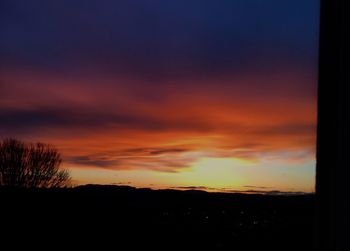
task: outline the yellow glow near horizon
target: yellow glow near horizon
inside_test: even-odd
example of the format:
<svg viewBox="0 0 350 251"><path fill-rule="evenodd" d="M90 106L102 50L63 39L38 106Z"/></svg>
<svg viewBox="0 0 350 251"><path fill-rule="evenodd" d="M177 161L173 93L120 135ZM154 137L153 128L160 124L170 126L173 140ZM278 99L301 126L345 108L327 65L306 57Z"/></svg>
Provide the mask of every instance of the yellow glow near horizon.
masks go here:
<svg viewBox="0 0 350 251"><path fill-rule="evenodd" d="M179 172L177 175L180 182L184 185L192 185L214 187L218 188L223 187L238 187L244 183L245 179L243 174L242 169L255 164L251 161L242 159L234 158L205 157L203 157L193 164L190 171L183 172Z"/></svg>
<svg viewBox="0 0 350 251"><path fill-rule="evenodd" d="M162 172L156 172L148 170L122 170L118 171L102 169L97 170L91 169L90 171L74 168L72 169L73 173L81 178L85 177L87 182L90 177L93 176L94 183L111 183L117 179L119 180L132 181L132 185L138 186L148 186L152 183L157 187L161 188L181 186L204 186L214 188L238 188L244 184L246 180L244 168L245 169L250 166L254 166L255 162L247 160L236 158L210 157L201 157L198 161L194 162L192 166L176 173ZM102 181L104 176L105 178L104 182Z"/></svg>
<svg viewBox="0 0 350 251"><path fill-rule="evenodd" d="M191 188L210 191L242 191L250 189L265 190L298 191L313 192L312 180L313 176L307 174L313 169L315 164L313 160L301 163L264 159L248 159L224 157L207 157L211 154L201 152L201 156L189 166L175 172L161 172L156 170L138 169L117 170L102 168L69 166L73 179L76 185L91 183L100 184L107 184L128 185L138 187L148 187L156 189L168 189L166 188L182 189ZM299 185L294 183L295 179L299 181Z"/></svg>
<svg viewBox="0 0 350 251"><path fill-rule="evenodd" d="M206 157L202 158L194 164L194 167L203 168L211 168L215 166L224 168L228 168L240 166L248 166L252 165L252 161L246 160L247 159L232 158L228 158L210 157Z"/></svg>

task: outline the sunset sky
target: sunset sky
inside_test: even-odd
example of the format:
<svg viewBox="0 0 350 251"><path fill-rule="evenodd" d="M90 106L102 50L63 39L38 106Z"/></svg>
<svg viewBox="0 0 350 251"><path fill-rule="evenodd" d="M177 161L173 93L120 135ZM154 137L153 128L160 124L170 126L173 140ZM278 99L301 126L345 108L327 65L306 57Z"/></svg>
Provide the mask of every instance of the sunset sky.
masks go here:
<svg viewBox="0 0 350 251"><path fill-rule="evenodd" d="M0 138L13 137L30 142L40 141L55 145L63 155L63 167L69 169L75 185L88 183L111 184L124 184L140 187L163 188L194 188L212 191L292 191L313 192L315 182L315 155L319 0L298 1L292 0L137 0L133 1L125 0L55 0L49 1L1 0L0 8Z"/></svg>

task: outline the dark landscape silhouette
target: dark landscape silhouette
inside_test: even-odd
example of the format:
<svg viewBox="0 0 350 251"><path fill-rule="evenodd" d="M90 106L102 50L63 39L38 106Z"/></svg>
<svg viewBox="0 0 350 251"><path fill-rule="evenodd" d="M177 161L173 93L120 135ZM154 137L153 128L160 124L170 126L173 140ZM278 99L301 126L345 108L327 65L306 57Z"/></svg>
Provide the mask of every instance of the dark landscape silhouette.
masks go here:
<svg viewBox="0 0 350 251"><path fill-rule="evenodd" d="M26 240L30 244L39 237L64 248L68 244L81 247L93 245L100 249L130 250L134 248L160 248L167 250L175 248L179 250L210 248L209 250L311 250L313 245L314 195L281 196L211 193L193 190L186 191L141 189L125 186L86 185L73 188L39 189L10 188L2 187L0 191L2 215L7 215L2 226L6 231L4 239Z"/></svg>

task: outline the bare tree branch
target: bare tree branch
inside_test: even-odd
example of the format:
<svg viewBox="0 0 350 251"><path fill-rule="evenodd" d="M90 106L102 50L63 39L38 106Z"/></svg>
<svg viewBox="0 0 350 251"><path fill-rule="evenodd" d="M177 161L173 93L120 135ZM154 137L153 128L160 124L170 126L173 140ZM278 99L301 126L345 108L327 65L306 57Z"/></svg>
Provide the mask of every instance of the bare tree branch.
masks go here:
<svg viewBox="0 0 350 251"><path fill-rule="evenodd" d="M44 188L61 187L65 187L69 185L71 180L69 172L66 170L60 170L59 167L62 161L61 157L57 149L50 145L41 143L29 144L24 143L15 139L4 139L0 144L0 185L5 186L30 187L40 187Z"/></svg>

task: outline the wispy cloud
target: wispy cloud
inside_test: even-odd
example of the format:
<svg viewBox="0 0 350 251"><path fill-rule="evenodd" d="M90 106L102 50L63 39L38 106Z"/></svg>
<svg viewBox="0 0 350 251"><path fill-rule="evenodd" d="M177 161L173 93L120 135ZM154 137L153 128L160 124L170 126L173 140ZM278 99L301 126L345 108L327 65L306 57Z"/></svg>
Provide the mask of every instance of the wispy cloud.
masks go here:
<svg viewBox="0 0 350 251"><path fill-rule="evenodd" d="M190 164L196 159L192 157L186 156L187 149L179 148L158 148L155 147L151 148L132 148L122 149L118 151L110 151L78 156L65 157L65 161L70 164L81 166L88 166L106 168L117 170L144 169L163 172L176 172L184 168L188 168Z"/></svg>
<svg viewBox="0 0 350 251"><path fill-rule="evenodd" d="M259 189L270 189L273 187L259 186L246 185L242 187L248 188Z"/></svg>

